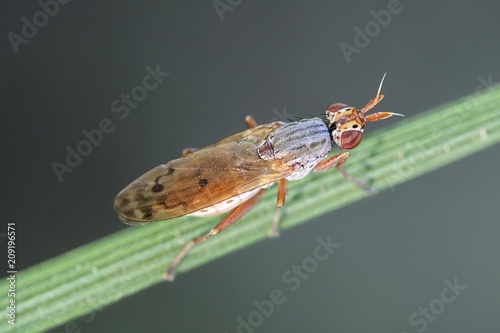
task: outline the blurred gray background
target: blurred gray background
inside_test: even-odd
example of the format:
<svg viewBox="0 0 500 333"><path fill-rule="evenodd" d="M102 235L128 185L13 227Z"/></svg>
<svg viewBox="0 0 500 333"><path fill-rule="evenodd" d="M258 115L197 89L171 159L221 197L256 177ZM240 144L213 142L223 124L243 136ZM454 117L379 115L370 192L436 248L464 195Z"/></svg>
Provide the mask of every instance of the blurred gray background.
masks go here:
<svg viewBox="0 0 500 333"><path fill-rule="evenodd" d="M33 23L33 15L43 9L36 1L2 3L1 84L2 186L1 219L18 221L18 264L23 269L125 228L112 211L114 195L144 171L178 156L182 148L205 146L244 128L243 117L251 113L259 123L270 122L278 111L305 117L321 113L332 101L361 106L373 97L382 74L388 72L383 91L387 95L378 110L389 110L411 116L484 88L484 81L500 82L499 1L415 1L251 1L223 0L217 1L74 1L51 9L53 17L36 16L41 27L23 42L11 43L8 33L22 35L23 16ZM286 301L252 331L257 332L490 332L500 329L499 194L500 145L282 233L279 241L264 241L181 276L172 284L162 283L98 311L90 321L88 316L73 321L82 332L251 332L239 326L238 317L247 320L256 309L254 302L269 299L272 289L284 289ZM85 138L81 131L96 129L103 118L109 118L115 127L60 183L51 166L54 161L64 162L67 146L74 147ZM328 237L342 246L293 292L281 281L283 273L313 254L317 236ZM171 73L124 117L124 111L114 113L110 104L142 83L147 68L159 65L161 71ZM455 281L468 289L444 293L447 298L457 295L449 304L442 301L442 291ZM369 28L369 40L356 39L357 29ZM367 126L366 136L395 119ZM340 44L357 48L346 57ZM64 325L50 332L66 332Z"/></svg>

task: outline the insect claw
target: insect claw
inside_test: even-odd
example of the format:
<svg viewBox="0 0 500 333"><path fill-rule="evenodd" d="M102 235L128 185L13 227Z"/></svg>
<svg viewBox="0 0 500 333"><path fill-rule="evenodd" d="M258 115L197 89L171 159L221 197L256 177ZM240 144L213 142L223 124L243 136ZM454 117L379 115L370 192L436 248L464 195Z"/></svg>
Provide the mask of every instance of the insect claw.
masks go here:
<svg viewBox="0 0 500 333"><path fill-rule="evenodd" d="M280 233L281 232L272 230L267 233L269 234L267 234L269 238L278 238L280 235Z"/></svg>
<svg viewBox="0 0 500 333"><path fill-rule="evenodd" d="M375 190L371 187L363 183L359 186L366 192L367 195L371 195L375 194Z"/></svg>
<svg viewBox="0 0 500 333"><path fill-rule="evenodd" d="M162 276L163 280L171 282L174 281L175 277L175 275L171 272L167 272Z"/></svg>
<svg viewBox="0 0 500 333"><path fill-rule="evenodd" d="M267 233L268 237L272 238L276 238L279 237L280 233L279 228L279 222L281 214L281 207L277 207L277 208L274 215L273 220L272 226L271 230Z"/></svg>

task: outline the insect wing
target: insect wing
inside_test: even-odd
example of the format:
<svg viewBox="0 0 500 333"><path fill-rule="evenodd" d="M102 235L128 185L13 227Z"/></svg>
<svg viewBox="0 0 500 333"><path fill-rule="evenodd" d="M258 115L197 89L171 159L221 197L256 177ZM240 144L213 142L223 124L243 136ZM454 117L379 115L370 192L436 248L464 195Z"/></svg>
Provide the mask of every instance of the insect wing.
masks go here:
<svg viewBox="0 0 500 333"><path fill-rule="evenodd" d="M274 182L287 176L289 171L280 161L266 160L261 159L257 152L258 145L267 138L270 132L282 123L277 122L271 124L263 125L241 132L222 140L217 143L194 152L186 156L156 167L140 177L120 192L115 200L115 209L120 217L125 223L134 225L174 218L194 212L213 205L237 195Z"/></svg>

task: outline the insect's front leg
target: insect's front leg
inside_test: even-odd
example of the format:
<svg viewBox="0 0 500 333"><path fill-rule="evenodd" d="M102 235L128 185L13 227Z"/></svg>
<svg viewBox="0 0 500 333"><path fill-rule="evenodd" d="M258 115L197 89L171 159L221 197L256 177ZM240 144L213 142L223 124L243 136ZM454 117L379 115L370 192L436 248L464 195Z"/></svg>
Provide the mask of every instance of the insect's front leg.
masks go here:
<svg viewBox="0 0 500 333"><path fill-rule="evenodd" d="M312 171L315 172L323 172L328 170L334 167L340 172L341 172L343 176L365 191L369 194L372 194L374 191L371 187L360 180L356 178L343 169L343 166L349 155L349 152L344 151L333 156L327 159L320 161L315 167Z"/></svg>
<svg viewBox="0 0 500 333"><path fill-rule="evenodd" d="M173 281L175 277L175 270L178 265L187 254L193 246L208 239L209 238L219 233L241 218L245 214L255 205L262 196L265 190L261 189L258 193L228 213L211 231L204 235L194 238L183 246L181 250L174 258L167 269L164 279L168 281Z"/></svg>

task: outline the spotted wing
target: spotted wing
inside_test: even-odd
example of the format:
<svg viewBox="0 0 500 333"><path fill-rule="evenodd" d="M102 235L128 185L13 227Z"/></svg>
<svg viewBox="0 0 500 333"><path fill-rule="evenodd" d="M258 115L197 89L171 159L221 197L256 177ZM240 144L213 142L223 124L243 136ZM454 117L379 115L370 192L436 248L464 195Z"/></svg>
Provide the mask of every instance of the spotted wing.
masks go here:
<svg viewBox="0 0 500 333"><path fill-rule="evenodd" d="M214 144L196 151L191 154L156 167L140 177L119 193L115 200L115 210L123 221L128 224L143 224L149 222L174 218L200 210L240 194L277 181L287 176L290 171L282 161L261 159L257 152L258 145L265 140L271 131L280 126L280 121L270 124L258 126L236 134Z"/></svg>

